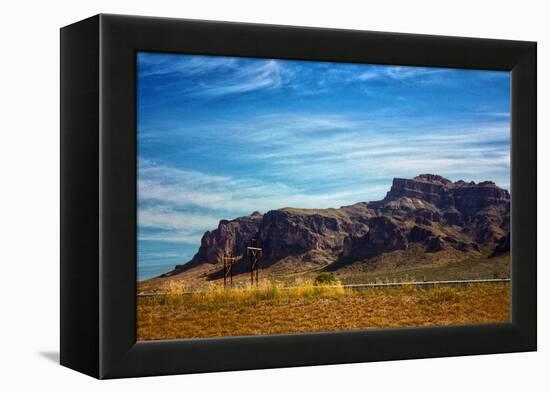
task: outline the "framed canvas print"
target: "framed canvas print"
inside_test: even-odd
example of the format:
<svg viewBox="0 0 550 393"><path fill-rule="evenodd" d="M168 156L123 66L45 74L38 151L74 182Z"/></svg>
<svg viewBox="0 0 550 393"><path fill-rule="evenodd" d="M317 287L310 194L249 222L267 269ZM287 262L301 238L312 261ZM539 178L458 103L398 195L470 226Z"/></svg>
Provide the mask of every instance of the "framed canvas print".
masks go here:
<svg viewBox="0 0 550 393"><path fill-rule="evenodd" d="M99 15L61 29L61 364L98 378L106 378L527 351L536 350L536 43L527 42L107 15Z"/></svg>

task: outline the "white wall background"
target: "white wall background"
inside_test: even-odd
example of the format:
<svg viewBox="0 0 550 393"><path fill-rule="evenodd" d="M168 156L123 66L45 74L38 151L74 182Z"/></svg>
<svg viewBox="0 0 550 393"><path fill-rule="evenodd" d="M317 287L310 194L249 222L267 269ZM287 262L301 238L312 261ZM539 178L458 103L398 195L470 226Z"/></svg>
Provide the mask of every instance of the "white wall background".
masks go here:
<svg viewBox="0 0 550 393"><path fill-rule="evenodd" d="M542 391L549 387L548 366L550 359L548 339L548 313L542 309L547 304L549 275L543 265L550 255L545 239L549 235L550 209L544 200L549 197L549 182L543 180L550 161L549 135L543 129L549 114L543 98L550 88L543 69L548 60L545 44L550 44L547 10L543 1L461 1L449 2L434 0L351 1L343 0L329 2L288 0L266 1L229 0L171 1L161 0L27 1L3 2L1 28L0 95L2 104L0 130L0 391L9 392L45 390L91 392L100 389L104 391L211 392L310 392L382 391L432 392L496 391L500 392ZM374 30L526 40L538 40L539 80L539 353L530 353L301 368L118 380L100 382L57 365L59 314L58 298L59 268L59 28L99 12Z"/></svg>

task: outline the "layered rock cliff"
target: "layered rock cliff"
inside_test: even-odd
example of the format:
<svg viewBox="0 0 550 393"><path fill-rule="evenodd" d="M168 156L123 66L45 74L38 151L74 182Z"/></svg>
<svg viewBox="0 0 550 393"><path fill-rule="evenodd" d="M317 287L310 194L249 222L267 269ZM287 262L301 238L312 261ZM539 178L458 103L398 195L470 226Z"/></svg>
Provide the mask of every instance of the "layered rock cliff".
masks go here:
<svg viewBox="0 0 550 393"><path fill-rule="evenodd" d="M187 268L195 266L205 262L210 263L216 263L225 252L229 252L236 256L241 255L245 252L246 246L254 236L256 236L262 222L263 216L260 212L255 212L248 216L241 217L231 220L221 220L218 225L217 229L205 232L201 240L201 245L198 251L190 261L185 266ZM184 267L184 265L178 265L176 269Z"/></svg>
<svg viewBox="0 0 550 393"><path fill-rule="evenodd" d="M307 209L287 208L270 211L262 215L258 212L229 221L221 220L217 229L204 233L198 253L187 264L176 266L175 273L205 263L216 263L224 252L230 251L235 255L243 255L249 242L254 238L259 241L263 249L263 268L283 260L336 266L357 261L366 261L375 256L388 252L407 249L411 244L418 244L427 252L436 252L450 248L464 252L478 252L488 249L492 256L508 252L510 239L509 232L510 194L489 181L479 183L460 181L454 182L437 175L424 174L411 179L394 179L390 190L382 201L362 202L334 209Z"/></svg>

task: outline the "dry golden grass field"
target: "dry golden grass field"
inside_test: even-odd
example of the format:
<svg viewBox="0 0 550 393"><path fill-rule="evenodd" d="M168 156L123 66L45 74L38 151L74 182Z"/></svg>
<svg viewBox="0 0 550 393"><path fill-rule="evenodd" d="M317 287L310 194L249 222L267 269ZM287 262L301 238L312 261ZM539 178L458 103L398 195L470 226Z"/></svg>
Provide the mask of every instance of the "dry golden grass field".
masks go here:
<svg viewBox="0 0 550 393"><path fill-rule="evenodd" d="M422 289L414 287L386 288L375 288L357 291L344 288L338 285L328 286L317 286L308 281L289 289L273 283L265 282L254 288L238 288L225 290L218 286L187 294L182 286L172 285L167 294L138 298L137 321L137 340L152 340L225 336L237 336L368 329L379 328L491 323L506 322L510 320L510 289L508 284L480 284L456 287L435 287Z"/></svg>

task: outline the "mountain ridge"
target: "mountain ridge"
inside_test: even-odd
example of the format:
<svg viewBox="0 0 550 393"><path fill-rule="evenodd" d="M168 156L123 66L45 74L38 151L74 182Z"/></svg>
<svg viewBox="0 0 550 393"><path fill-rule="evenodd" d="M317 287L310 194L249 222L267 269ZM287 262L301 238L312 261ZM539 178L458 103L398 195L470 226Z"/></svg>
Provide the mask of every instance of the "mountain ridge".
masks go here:
<svg viewBox="0 0 550 393"><path fill-rule="evenodd" d="M332 270L354 263L365 263L382 254L414 247L426 253L434 253L446 250L452 250L458 253L476 254L486 249L492 255L501 255L509 252L510 195L508 191L499 187L493 181L469 182L461 180L453 182L439 175L423 174L410 179L394 178L390 189L383 200L370 202L360 202L338 208L317 209L287 208L271 210L263 214L257 212L230 220L221 220L216 229L204 232L199 249L189 262L177 266L162 277L173 276L203 265L216 265L224 252L229 251L238 256L242 256L252 238L258 239L264 250L260 269L275 265L285 266L280 271L292 271L304 267ZM237 273L246 270L246 265L236 263ZM212 275L208 279L214 279L218 275Z"/></svg>

